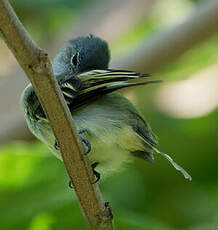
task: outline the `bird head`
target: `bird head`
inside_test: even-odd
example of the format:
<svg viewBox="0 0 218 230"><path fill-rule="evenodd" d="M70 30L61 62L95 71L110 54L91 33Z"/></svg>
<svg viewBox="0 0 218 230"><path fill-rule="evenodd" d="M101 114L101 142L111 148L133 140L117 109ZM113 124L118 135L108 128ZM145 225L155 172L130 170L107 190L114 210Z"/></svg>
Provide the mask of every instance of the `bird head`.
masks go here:
<svg viewBox="0 0 218 230"><path fill-rule="evenodd" d="M75 76L81 73L86 72L97 69L107 69L109 62L110 58L110 54L109 49L107 43L103 40L99 38L91 35L84 37L78 37L69 41L66 47L59 52L54 59L53 63L53 67L54 73L58 80L62 81L63 80L70 77Z"/></svg>

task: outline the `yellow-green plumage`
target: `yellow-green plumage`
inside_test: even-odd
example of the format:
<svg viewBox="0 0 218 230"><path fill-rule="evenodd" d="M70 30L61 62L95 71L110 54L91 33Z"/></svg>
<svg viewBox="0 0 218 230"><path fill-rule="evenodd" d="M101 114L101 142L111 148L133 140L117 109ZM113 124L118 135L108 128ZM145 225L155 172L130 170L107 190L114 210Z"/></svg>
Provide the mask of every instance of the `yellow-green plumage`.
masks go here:
<svg viewBox="0 0 218 230"><path fill-rule="evenodd" d="M93 162L99 162L98 169L102 174L109 171L117 171L121 169L123 163L130 163L133 159L133 153L139 151L144 153L144 159L152 160L152 149L149 143L138 134L134 129L137 125L141 125L141 129L145 131L145 135L147 135L155 142L154 136L149 126L148 127L141 117L141 121L135 118L136 114L139 116L137 111L127 99L118 93L111 93L89 104L83 106L78 109L71 111L77 130L81 130L85 129L88 131L80 135L87 139L91 143L92 149L88 156L92 164ZM28 102L28 101L32 101L26 97L35 97L35 95L29 92L35 92L30 84L23 93L22 100L28 126L33 133L35 135L48 146L55 156L61 159L61 155L59 151L54 148L55 138L47 119L43 119L37 120L28 113L28 110L33 110Z"/></svg>
<svg viewBox="0 0 218 230"><path fill-rule="evenodd" d="M157 150L157 139L149 126L132 104L123 96L113 91L121 88L157 82L158 81L148 81L136 83L128 83L129 80L148 77L148 74L142 74L131 71L123 70L116 70L108 69L110 55L107 43L99 38L92 36L81 37L71 40L68 44L55 58L53 64L54 72L69 108L78 131L85 130L81 135L84 138L91 144L91 152L87 155L92 164L98 162L97 169L101 173L121 170L123 163L130 163L135 156L149 161L153 161L153 151L157 152L169 160L175 168L183 173L186 178L191 179L189 175L167 155ZM21 102L29 129L39 139L45 143L55 156L61 159L61 153L54 147L55 139L49 123L32 86L28 85L21 96Z"/></svg>

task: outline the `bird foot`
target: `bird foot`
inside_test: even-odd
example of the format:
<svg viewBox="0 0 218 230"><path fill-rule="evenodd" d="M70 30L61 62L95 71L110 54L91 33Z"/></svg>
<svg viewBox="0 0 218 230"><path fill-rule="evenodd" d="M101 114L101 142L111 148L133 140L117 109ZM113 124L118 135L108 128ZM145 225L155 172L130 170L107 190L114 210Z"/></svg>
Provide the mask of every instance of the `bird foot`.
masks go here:
<svg viewBox="0 0 218 230"><path fill-rule="evenodd" d="M100 163L98 162L96 162L91 165L91 166L94 174L96 178L96 180L91 184L93 184L97 183L100 179L101 178L101 174L95 170L96 166ZM74 189L73 184L72 186L72 182L70 179L68 186L72 189Z"/></svg>
<svg viewBox="0 0 218 230"><path fill-rule="evenodd" d="M81 141L85 144L88 149L87 150L85 154L86 156L91 150L91 146L90 142L86 139L80 136ZM87 132L87 130L86 129L82 129L77 132L80 134Z"/></svg>
<svg viewBox="0 0 218 230"><path fill-rule="evenodd" d="M101 174L95 170L96 166L100 163L98 162L93 163L91 166L94 174L96 178L96 179L93 183L93 184L97 183L100 179L101 178Z"/></svg>
<svg viewBox="0 0 218 230"><path fill-rule="evenodd" d="M91 146L90 142L86 139L80 136L81 141L87 146L87 150L85 154L85 155L89 153L91 150ZM56 150L60 150L60 149L56 140L55 139L54 147ZM81 129L83 130L79 130L78 133L81 134L85 132L87 132L87 130L85 129Z"/></svg>
<svg viewBox="0 0 218 230"><path fill-rule="evenodd" d="M55 139L54 147L56 150L60 150L60 149L56 140Z"/></svg>
<svg viewBox="0 0 218 230"><path fill-rule="evenodd" d="M70 180L68 184L69 188L74 189L73 184L72 186L72 181Z"/></svg>

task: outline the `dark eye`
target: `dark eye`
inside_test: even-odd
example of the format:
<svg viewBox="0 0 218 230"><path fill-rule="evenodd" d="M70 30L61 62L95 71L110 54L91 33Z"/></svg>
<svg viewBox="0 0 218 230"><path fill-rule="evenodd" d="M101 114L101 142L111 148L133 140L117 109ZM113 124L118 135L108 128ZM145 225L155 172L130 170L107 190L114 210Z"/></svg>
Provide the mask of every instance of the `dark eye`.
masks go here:
<svg viewBox="0 0 218 230"><path fill-rule="evenodd" d="M78 62L78 53L75 54L75 55L71 57L71 64L75 66L77 66Z"/></svg>

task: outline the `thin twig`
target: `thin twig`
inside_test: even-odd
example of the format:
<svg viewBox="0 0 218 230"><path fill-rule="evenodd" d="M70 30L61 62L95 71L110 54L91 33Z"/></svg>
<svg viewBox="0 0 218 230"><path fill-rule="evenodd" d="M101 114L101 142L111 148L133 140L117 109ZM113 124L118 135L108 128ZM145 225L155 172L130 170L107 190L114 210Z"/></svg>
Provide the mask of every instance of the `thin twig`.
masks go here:
<svg viewBox="0 0 218 230"><path fill-rule="evenodd" d="M60 147L63 160L74 187L85 217L90 226L100 229L113 229L113 218L108 203L105 205L98 186L92 184L94 178L87 160L83 154L83 150L80 142L68 108L65 102L56 80L53 74L52 67L47 53L39 48L32 40L25 30L9 4L7 0L0 0L0 31L4 39L31 82L37 94L50 122L55 136Z"/></svg>

